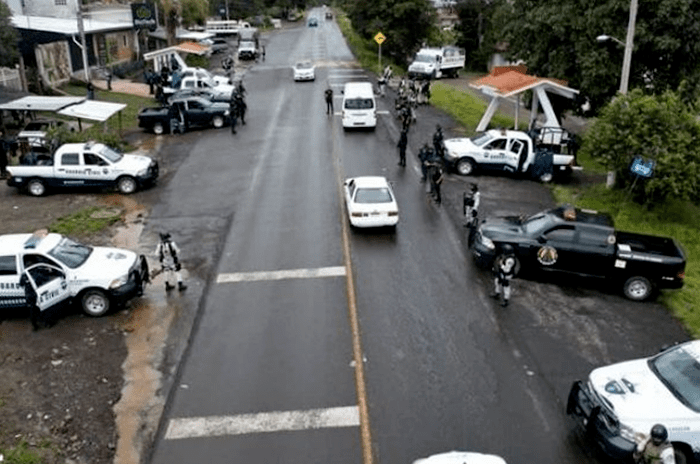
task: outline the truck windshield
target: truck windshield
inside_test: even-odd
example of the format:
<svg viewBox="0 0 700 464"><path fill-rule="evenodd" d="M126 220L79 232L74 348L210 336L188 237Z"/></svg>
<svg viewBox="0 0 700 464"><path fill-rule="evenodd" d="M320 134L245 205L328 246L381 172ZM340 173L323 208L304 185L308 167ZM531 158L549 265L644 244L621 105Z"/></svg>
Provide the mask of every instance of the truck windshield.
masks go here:
<svg viewBox="0 0 700 464"><path fill-rule="evenodd" d="M83 264L88 258L94 248L80 244L64 237L58 244L58 245L47 253L73 270Z"/></svg>
<svg viewBox="0 0 700 464"><path fill-rule="evenodd" d="M123 155L111 148L103 145L103 149L98 153L102 156L108 160L113 163L115 163L121 160L123 156Z"/></svg>
<svg viewBox="0 0 700 464"><path fill-rule="evenodd" d="M419 62L427 63L431 63L435 61L435 57L433 55L417 54L414 61Z"/></svg>
<svg viewBox="0 0 700 464"><path fill-rule="evenodd" d="M471 141L477 146L482 146L494 138L491 134L487 133L481 133L483 134L476 135L470 138Z"/></svg>
<svg viewBox="0 0 700 464"><path fill-rule="evenodd" d="M700 412L700 347L696 344L687 344L665 352L650 360L649 365L651 369L679 401L696 412Z"/></svg>

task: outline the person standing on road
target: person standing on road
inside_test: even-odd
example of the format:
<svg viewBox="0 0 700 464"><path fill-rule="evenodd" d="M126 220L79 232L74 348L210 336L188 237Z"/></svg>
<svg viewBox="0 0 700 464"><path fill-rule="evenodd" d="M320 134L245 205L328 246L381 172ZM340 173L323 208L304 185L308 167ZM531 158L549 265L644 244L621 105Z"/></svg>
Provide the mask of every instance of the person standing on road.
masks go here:
<svg viewBox="0 0 700 464"><path fill-rule="evenodd" d="M433 136L433 144L435 152L435 155L444 160L444 136L440 124L436 124L436 131Z"/></svg>
<svg viewBox="0 0 700 464"><path fill-rule="evenodd" d="M333 91L330 86L325 90L326 114L329 115L333 115L334 113L333 100Z"/></svg>
<svg viewBox="0 0 700 464"><path fill-rule="evenodd" d="M420 161L421 165L421 174L422 172L421 182L426 182L427 178L428 168L428 162L432 157L432 153L429 146L426 142L421 148L418 153L418 157Z"/></svg>
<svg viewBox="0 0 700 464"><path fill-rule="evenodd" d="M407 136L407 131L403 130L401 132L400 138L397 145L399 149L399 153L400 159L398 165L404 167L406 166L406 150L408 141Z"/></svg>
<svg viewBox="0 0 700 464"><path fill-rule="evenodd" d="M9 149L9 145L3 137L4 133L0 132L0 178L4 179L7 175L8 155Z"/></svg>
<svg viewBox="0 0 700 464"><path fill-rule="evenodd" d="M494 275L494 291L490 296L498 300L502 293L503 298L500 305L504 307L508 305L511 294L510 282L515 274L516 259L513 246L506 244L501 247L500 253L495 260L493 269Z"/></svg>
<svg viewBox="0 0 700 464"><path fill-rule="evenodd" d="M236 96L238 113L238 117L240 118L242 126L246 124L245 119L245 115L247 108L247 106L244 99L242 94L240 92L236 94Z"/></svg>
<svg viewBox="0 0 700 464"><path fill-rule="evenodd" d="M176 287L170 283L174 274L177 282L178 290L183 292L187 287L183 281L181 273L181 265L179 261L180 250L176 244L172 239L170 233L160 233L160 241L157 246L155 252L159 259L162 270L165 274L165 284L166 292Z"/></svg>
<svg viewBox="0 0 700 464"><path fill-rule="evenodd" d="M668 432L665 426L661 424L657 424L652 427L649 435L640 437L637 441L637 445L633 455L635 462L639 464L675 464L675 459L673 446L668 439Z"/></svg>
<svg viewBox="0 0 700 464"><path fill-rule="evenodd" d="M238 106L238 99L236 96L236 92L235 90L231 92L229 104L229 113L231 129L231 134L236 134L236 127L238 116L239 111Z"/></svg>
<svg viewBox="0 0 700 464"><path fill-rule="evenodd" d="M428 175L430 182L430 187L433 197L438 205L442 204L441 203L441 185L443 181L443 170L441 164L438 160L434 160L429 163Z"/></svg>

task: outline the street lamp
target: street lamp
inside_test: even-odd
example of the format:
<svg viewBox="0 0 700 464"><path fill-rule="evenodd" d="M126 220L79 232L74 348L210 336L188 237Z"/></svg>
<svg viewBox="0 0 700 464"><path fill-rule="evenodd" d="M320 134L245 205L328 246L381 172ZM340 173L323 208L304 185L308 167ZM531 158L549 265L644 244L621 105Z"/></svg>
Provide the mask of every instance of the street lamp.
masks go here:
<svg viewBox="0 0 700 464"><path fill-rule="evenodd" d="M628 90L631 59L635 29L636 16L637 12L638 0L631 0L628 26L626 40L624 44L620 40L608 35L600 35L595 39L599 42L603 42L608 40L612 40L622 45L625 47L622 71L619 92L624 95L626 95Z"/></svg>

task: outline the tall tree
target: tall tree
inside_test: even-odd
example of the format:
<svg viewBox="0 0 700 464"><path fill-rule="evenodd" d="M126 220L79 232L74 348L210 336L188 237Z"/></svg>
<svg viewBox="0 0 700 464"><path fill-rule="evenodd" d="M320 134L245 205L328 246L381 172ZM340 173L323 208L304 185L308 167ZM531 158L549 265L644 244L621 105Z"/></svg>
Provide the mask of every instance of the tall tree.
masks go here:
<svg viewBox="0 0 700 464"><path fill-rule="evenodd" d="M405 64L422 43L429 35L431 28L435 27L435 10L429 0L346 0L345 7L354 29L367 40L371 40L379 31L388 38L382 45L382 52L401 64Z"/></svg>
<svg viewBox="0 0 700 464"><path fill-rule="evenodd" d="M555 2L548 0L514 0L502 5L508 19L501 36L508 44L511 58L525 61L530 72L542 76L566 79L572 87L579 89L590 101L594 108L599 108L615 95L619 87L624 48L616 40L598 44L596 37L603 34L610 35L624 42L629 18L629 0L562 0ZM647 0L639 3L634 40L629 87L643 88L646 92L660 94L669 89L676 89L684 78L695 84L686 87L685 100L694 100L700 85L700 0Z"/></svg>
<svg viewBox="0 0 700 464"><path fill-rule="evenodd" d="M0 66L5 66L10 67L16 64L19 56L18 45L19 36L15 28L13 27L10 19L12 15L11 11L4 0L0 0Z"/></svg>
<svg viewBox="0 0 700 464"><path fill-rule="evenodd" d="M186 28L196 24L203 25L205 22L209 14L209 0L181 0L181 13L182 17L181 22L182 26Z"/></svg>
<svg viewBox="0 0 700 464"><path fill-rule="evenodd" d="M500 30L496 14L499 6L505 0L462 0L457 3L456 9L459 17L459 22L455 27L458 37L457 44L466 50L466 68L477 71L485 71L490 57L494 52L497 43L500 39L498 32Z"/></svg>

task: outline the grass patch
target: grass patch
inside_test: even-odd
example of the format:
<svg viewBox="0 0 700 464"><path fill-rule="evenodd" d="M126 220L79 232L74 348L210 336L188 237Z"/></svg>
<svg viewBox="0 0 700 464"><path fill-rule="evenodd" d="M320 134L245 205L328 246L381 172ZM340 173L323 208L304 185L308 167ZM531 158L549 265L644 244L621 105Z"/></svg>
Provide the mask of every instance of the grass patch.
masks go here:
<svg viewBox="0 0 700 464"><path fill-rule="evenodd" d="M121 216L121 210L110 207L91 206L83 209L73 214L66 216L60 218L49 227L50 231L73 237L83 237L96 233L120 220Z"/></svg>
<svg viewBox="0 0 700 464"><path fill-rule="evenodd" d="M336 16L337 23L350 49L362 68L366 69L379 75L383 72L383 68L388 65L391 65L395 75L400 74L405 74L406 70L382 56L382 65L379 64L378 47L377 43L371 39L363 39L352 27L351 22L345 13L338 12Z"/></svg>
<svg viewBox="0 0 700 464"><path fill-rule="evenodd" d="M568 203L579 207L592 209L609 213L613 218L617 229L645 234L673 237L679 242L686 254L685 284L681 290L662 292L660 299L683 323L689 332L696 338L700 337L700 224L697 220L700 215L700 207L687 202L672 200L650 209L631 201L625 191L608 189L602 183L588 187L575 189L564 186L554 186L552 191L557 203Z"/></svg>
<svg viewBox="0 0 700 464"><path fill-rule="evenodd" d="M447 85L439 82L436 82L432 85L430 103L434 106L441 109L449 114L457 120L465 129L466 135L471 135L475 134L475 130L486 110L487 106L485 102L478 98ZM514 128L514 119L510 117L499 114L495 114L491 120L489 126L493 128L497 127L508 128ZM520 130L525 130L527 127L527 123L519 123Z"/></svg>
<svg viewBox="0 0 700 464"><path fill-rule="evenodd" d="M42 452L38 450L31 449L26 441L22 440L14 447L6 449L0 447L0 455L4 456L4 464L39 464L43 462L44 456Z"/></svg>

